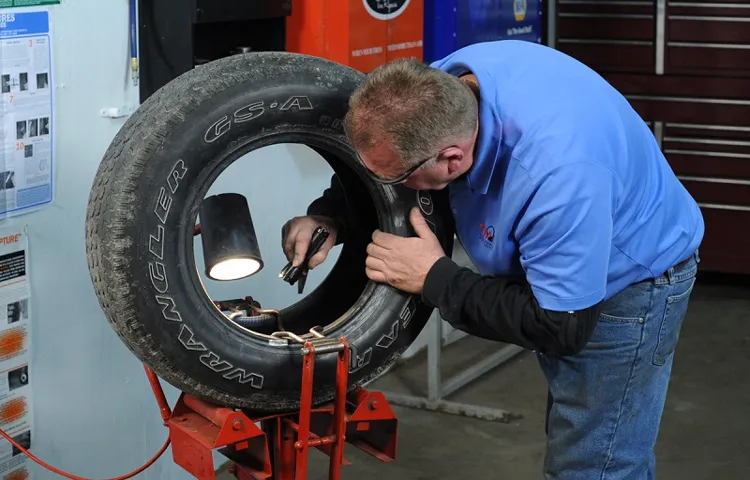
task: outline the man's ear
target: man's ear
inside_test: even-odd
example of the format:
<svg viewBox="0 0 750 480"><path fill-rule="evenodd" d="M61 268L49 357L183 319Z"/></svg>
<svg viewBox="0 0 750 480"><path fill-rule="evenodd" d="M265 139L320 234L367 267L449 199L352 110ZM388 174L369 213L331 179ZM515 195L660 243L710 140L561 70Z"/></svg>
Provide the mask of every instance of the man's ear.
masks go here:
<svg viewBox="0 0 750 480"><path fill-rule="evenodd" d="M465 152L460 148L456 146L453 146L446 148L441 152L438 160L447 162L448 173L451 174L459 170L465 157Z"/></svg>

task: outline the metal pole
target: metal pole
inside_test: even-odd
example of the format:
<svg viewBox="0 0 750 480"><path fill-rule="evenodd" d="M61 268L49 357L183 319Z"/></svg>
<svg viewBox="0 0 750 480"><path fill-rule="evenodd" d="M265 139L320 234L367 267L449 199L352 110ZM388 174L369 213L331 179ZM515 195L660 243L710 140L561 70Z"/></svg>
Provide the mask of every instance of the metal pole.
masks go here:
<svg viewBox="0 0 750 480"><path fill-rule="evenodd" d="M443 319L434 311L431 317L432 323L432 331L427 346L428 394L427 398L431 402L436 402L440 400L442 396L441 387L442 378L441 371L442 329Z"/></svg>
<svg viewBox="0 0 750 480"><path fill-rule="evenodd" d="M547 44L549 47L556 48L557 32L556 34L557 16L557 9L556 0L548 0L547 7Z"/></svg>

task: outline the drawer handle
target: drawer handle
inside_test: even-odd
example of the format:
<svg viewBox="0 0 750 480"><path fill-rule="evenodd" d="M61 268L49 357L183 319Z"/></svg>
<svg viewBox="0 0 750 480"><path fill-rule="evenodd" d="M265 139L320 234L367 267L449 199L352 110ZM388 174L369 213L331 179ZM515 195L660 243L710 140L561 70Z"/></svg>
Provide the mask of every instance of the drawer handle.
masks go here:
<svg viewBox="0 0 750 480"><path fill-rule="evenodd" d="M750 206L729 205L725 204L703 203L697 203L701 208L708 209L724 210L737 211L750 212Z"/></svg>

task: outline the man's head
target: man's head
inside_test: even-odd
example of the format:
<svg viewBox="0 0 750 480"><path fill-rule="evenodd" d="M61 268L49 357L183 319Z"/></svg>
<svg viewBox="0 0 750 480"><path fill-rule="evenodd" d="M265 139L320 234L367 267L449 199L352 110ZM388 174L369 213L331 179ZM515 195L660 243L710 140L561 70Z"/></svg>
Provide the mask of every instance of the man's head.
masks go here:
<svg viewBox="0 0 750 480"><path fill-rule="evenodd" d="M478 129L478 102L475 94L465 81L413 59L401 59L383 65L372 71L350 100L349 110L344 123L347 136L368 169L383 179L393 179L415 170L403 181L404 185L417 189L441 189L470 169L473 162L473 151Z"/></svg>

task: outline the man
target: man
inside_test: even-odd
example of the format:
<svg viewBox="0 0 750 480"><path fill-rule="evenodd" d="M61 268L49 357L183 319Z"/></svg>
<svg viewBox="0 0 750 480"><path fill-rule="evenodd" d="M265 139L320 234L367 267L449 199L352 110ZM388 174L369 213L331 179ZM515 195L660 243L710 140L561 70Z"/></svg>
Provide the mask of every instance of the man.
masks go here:
<svg viewBox="0 0 750 480"><path fill-rule="evenodd" d="M556 479L650 479L655 477L654 447L668 387L673 355L694 282L704 226L700 209L672 172L650 130L622 95L588 67L553 49L525 41L501 41L470 45L429 66L403 59L375 69L352 97L345 126L348 137L373 177L383 183L399 183L415 189L448 189L458 237L479 273L457 266L445 253L417 210L410 215L418 237L402 238L375 231L367 251L366 271L369 278L419 295L455 327L481 337L517 344L536 352L549 386L545 476ZM319 224L338 229L336 191L333 187L307 211L309 216L292 219L285 227L284 248L289 258L300 259L306 250L312 230ZM310 265L319 264L336 241L333 237Z"/></svg>

